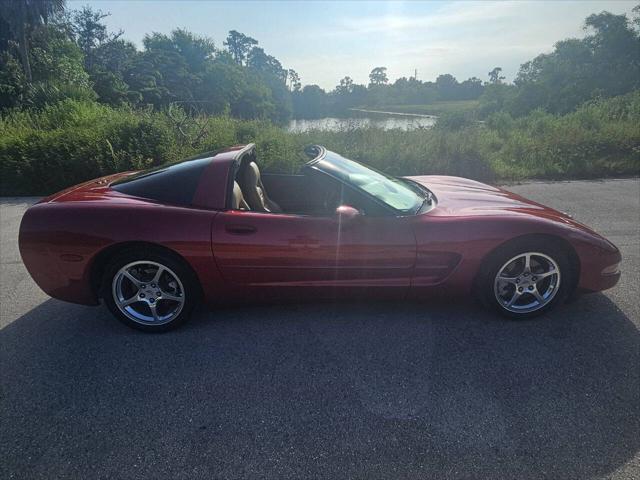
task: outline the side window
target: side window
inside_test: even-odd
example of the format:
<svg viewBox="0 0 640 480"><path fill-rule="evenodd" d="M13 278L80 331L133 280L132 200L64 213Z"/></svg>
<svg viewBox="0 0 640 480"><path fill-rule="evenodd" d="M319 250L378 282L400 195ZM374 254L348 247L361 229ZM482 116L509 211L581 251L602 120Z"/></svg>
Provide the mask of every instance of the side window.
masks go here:
<svg viewBox="0 0 640 480"><path fill-rule="evenodd" d="M364 215L371 216L385 216L389 214L388 210L379 205L374 201L358 192L343 185L342 188L340 205L349 205L361 211Z"/></svg>
<svg viewBox="0 0 640 480"><path fill-rule="evenodd" d="M371 216L386 216L390 215L390 211L371 198L359 191L346 185L341 181L323 172L313 169L308 169L306 173L319 185L321 189L325 215L334 215L337 207L343 205L349 205L361 211L364 215Z"/></svg>

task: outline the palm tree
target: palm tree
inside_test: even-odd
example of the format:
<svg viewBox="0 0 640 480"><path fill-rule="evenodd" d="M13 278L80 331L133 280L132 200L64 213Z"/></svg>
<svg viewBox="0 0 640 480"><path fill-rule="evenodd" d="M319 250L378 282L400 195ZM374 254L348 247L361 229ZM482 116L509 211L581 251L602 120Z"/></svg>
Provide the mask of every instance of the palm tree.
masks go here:
<svg viewBox="0 0 640 480"><path fill-rule="evenodd" d="M65 0L5 0L0 9L0 16L9 27L12 38L17 44L20 57L26 79L30 84L32 81L32 76L29 58L29 45L28 38L33 28L42 24L46 24L48 20L51 16L64 10L65 4Z"/></svg>

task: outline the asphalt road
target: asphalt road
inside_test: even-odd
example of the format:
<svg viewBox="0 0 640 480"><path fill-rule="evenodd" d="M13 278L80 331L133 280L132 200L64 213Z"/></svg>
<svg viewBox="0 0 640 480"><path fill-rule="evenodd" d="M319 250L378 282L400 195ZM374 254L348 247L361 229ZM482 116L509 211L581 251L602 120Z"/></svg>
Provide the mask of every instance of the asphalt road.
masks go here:
<svg viewBox="0 0 640 480"><path fill-rule="evenodd" d="M538 321L517 323L500 320L473 305L330 304L239 307L200 313L182 329L162 336L134 332L111 318L105 308L82 307L50 299L35 286L20 261L16 238L21 215L32 199L2 199L1 204L0 372L1 376L0 478L209 478L448 478L455 479L548 478L553 479L640 478L640 314L639 309L640 183L637 179L596 182L539 183L513 186L513 190L567 212L606 235L623 250L625 272L619 285L606 293L585 296Z"/></svg>

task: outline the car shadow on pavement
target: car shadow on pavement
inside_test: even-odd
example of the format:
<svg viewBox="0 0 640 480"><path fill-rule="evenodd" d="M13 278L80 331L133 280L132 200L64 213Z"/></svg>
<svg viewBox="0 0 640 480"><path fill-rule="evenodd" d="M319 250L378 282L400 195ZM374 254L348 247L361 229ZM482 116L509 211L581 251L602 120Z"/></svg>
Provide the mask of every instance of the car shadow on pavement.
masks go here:
<svg viewBox="0 0 640 480"><path fill-rule="evenodd" d="M471 305L384 304L328 304L234 307L199 313L185 328L163 335L142 334L117 323L104 307L95 309L48 300L0 331L3 423L0 476L21 478L74 476L163 478L260 477L392 478L426 476L440 478L584 478L608 474L631 459L640 447L638 357L640 337L636 327L605 295L595 293L538 321L506 322Z"/></svg>

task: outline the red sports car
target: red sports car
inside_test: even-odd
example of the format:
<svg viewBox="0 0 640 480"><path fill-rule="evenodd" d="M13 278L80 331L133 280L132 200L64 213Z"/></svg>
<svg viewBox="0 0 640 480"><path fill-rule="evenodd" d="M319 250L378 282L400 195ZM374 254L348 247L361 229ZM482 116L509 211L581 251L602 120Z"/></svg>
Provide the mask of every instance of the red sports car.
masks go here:
<svg viewBox="0 0 640 480"><path fill-rule="evenodd" d="M163 331L183 323L200 300L211 303L287 297L348 298L366 294L377 298L418 299L444 295L475 296L485 304L510 317L525 318L541 314L576 292L600 291L614 286L619 281L621 254L613 244L569 216L496 187L461 178L441 176L395 178L317 146L306 149L311 159L298 175L260 174L254 144L231 148L151 170L117 174L94 180L54 194L28 209L21 223L19 241L22 258L33 279L49 296L71 302L96 306L102 298L114 315L127 324L146 331Z"/></svg>

